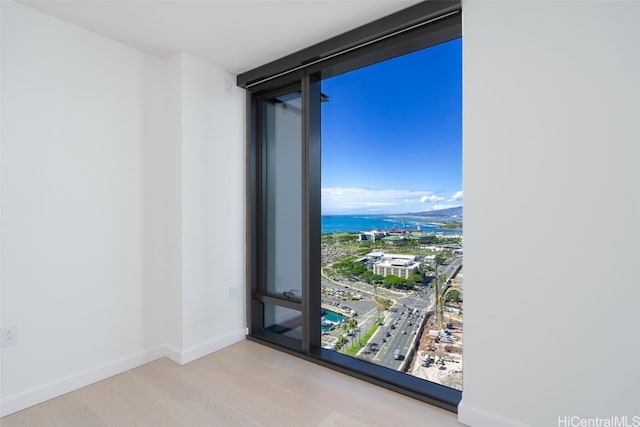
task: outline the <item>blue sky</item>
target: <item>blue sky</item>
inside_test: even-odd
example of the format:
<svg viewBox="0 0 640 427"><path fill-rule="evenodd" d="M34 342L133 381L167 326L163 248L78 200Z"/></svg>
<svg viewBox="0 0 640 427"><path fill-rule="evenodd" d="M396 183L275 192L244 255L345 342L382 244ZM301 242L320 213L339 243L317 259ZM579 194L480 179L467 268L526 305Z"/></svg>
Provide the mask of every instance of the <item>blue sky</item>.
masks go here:
<svg viewBox="0 0 640 427"><path fill-rule="evenodd" d="M322 214L400 213L424 211L462 205L462 39L452 41L322 81L322 92L330 97L322 106Z"/></svg>

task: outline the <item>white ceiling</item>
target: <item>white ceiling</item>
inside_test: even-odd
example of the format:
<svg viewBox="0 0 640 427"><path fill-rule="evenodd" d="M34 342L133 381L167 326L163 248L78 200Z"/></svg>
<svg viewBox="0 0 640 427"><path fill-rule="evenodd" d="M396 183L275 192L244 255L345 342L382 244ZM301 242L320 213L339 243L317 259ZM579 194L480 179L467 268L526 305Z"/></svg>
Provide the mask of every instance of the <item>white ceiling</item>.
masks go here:
<svg viewBox="0 0 640 427"><path fill-rule="evenodd" d="M217 64L232 72L243 72L415 4L421 0L175 0L20 0L23 4L76 25L151 53L163 56L179 51L184 51Z"/></svg>

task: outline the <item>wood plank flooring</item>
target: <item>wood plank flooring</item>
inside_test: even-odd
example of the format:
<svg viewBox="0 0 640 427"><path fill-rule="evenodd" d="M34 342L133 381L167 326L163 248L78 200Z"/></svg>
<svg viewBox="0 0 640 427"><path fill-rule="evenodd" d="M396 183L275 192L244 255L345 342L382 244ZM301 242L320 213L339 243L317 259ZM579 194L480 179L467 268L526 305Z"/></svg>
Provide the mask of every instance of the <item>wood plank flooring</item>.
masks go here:
<svg viewBox="0 0 640 427"><path fill-rule="evenodd" d="M0 419L1 427L19 427L168 426L290 426L294 427L307 426L405 426L436 427L459 426L456 415L440 409L250 341L243 341L181 367L168 359L161 359L19 412Z"/></svg>

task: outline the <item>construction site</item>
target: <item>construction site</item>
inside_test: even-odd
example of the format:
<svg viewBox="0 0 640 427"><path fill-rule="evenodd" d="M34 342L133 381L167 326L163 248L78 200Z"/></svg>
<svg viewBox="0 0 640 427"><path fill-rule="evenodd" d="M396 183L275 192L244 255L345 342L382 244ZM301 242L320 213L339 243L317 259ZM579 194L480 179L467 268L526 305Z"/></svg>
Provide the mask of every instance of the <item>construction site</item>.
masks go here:
<svg viewBox="0 0 640 427"><path fill-rule="evenodd" d="M463 285L462 271L459 271L454 280L451 280L447 288L437 292L437 296L435 311L427 313L427 318L413 358L406 372L411 375L444 385L462 391L463 353L463 315L462 304L461 300L451 301L445 298L448 292L457 291L457 295L462 295Z"/></svg>

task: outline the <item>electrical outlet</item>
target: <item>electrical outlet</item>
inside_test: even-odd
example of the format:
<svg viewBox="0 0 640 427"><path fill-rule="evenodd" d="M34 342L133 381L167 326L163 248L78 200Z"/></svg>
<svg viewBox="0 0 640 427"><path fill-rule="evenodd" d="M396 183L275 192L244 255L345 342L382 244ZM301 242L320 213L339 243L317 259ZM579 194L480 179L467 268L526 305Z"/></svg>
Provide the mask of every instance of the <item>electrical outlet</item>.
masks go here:
<svg viewBox="0 0 640 427"><path fill-rule="evenodd" d="M8 347L18 344L18 325L11 325L13 326L4 327L0 329L0 348Z"/></svg>
<svg viewBox="0 0 640 427"><path fill-rule="evenodd" d="M233 286L229 287L229 299L233 301L238 299L238 291L237 287Z"/></svg>

